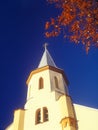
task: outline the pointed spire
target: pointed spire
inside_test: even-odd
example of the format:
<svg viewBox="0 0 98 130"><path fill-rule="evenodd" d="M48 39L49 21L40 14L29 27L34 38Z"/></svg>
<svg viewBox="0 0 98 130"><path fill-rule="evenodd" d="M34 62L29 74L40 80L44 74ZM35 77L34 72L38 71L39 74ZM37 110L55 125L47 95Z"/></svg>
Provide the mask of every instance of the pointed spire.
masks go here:
<svg viewBox="0 0 98 130"><path fill-rule="evenodd" d="M43 67L49 65L55 67L56 67L56 66L52 58L47 49L48 44L46 43L45 42L44 47L45 49L43 55L39 64L38 68Z"/></svg>

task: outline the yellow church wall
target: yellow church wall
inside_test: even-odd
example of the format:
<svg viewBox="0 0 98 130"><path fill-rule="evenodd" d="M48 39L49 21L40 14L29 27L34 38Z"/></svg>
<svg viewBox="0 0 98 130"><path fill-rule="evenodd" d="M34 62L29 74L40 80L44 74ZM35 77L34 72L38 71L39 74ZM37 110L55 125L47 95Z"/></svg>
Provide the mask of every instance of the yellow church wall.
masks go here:
<svg viewBox="0 0 98 130"><path fill-rule="evenodd" d="M37 73L33 75L32 76L29 83L28 82L28 87L27 100L28 100L33 97L37 97L35 96L40 95L41 91L41 88L39 91L39 79L42 77L44 80L44 90L47 91L45 92L50 91L51 87L50 88L50 83L49 70L45 70L45 71Z"/></svg>
<svg viewBox="0 0 98 130"><path fill-rule="evenodd" d="M24 117L25 111L21 109L17 109L19 110L15 110L14 115L13 123L4 130L24 130Z"/></svg>
<svg viewBox="0 0 98 130"><path fill-rule="evenodd" d="M17 130L24 130L23 125L24 127L24 110L18 109L19 110L15 110L14 115L14 124L13 122L14 128L12 129Z"/></svg>
<svg viewBox="0 0 98 130"><path fill-rule="evenodd" d="M60 121L61 118L59 117L61 117L59 109L57 102L55 102L55 95L54 97L55 93L53 91L50 95L50 93L44 93L40 96L34 100L31 101L33 101L32 108L26 110L25 113L25 121L24 119L25 129L23 130L27 130L28 127L29 129L29 130L33 129L36 130L40 130L38 129L42 130L44 129L51 130L49 129L56 130L61 130L61 126ZM38 108L42 109L43 107L47 107L49 114L49 121L45 122L41 121L43 122L41 124L37 124L36 126L35 119L35 115L36 111ZM44 99L42 103L41 100L43 99Z"/></svg>
<svg viewBox="0 0 98 130"><path fill-rule="evenodd" d="M96 109L84 106L76 104L74 104L76 114L78 122L78 130L98 130L98 109Z"/></svg>
<svg viewBox="0 0 98 130"><path fill-rule="evenodd" d="M74 104L74 106L78 122L78 130L98 130L98 109L96 109L80 105L76 104ZM46 128L48 129L46 130L50 130L52 125L53 127L53 129L52 130L65 130L69 130L69 126L67 129L66 127L63 129L62 128L60 123L59 121L57 125L57 121L61 120L60 119L59 117L60 115L58 114L59 108L57 111L55 108L57 107L57 104L54 105L53 103L55 102L51 102L51 105L55 107L54 108L54 109L51 106L50 110L49 108L50 114L52 111L52 114L49 115L49 122L48 121L44 123L44 126L43 123L38 125L35 125L35 119L33 119L33 115L36 113L33 113L31 114L32 109L28 111L26 109L25 112L26 114L24 115L26 115L25 118L25 120L26 121L26 116L27 117L27 120L28 120L27 124L27 128L26 126L26 122L25 123L24 121L24 129L22 130L27 130L27 129L31 130L30 127L31 124L32 128L31 126L32 130L39 130L39 128L41 128L40 130L42 130ZM18 120L18 118L20 114L18 113L20 112L16 112L14 117L14 121L11 125L6 128L6 130L16 130L14 129L16 125L15 124L15 120L19 121ZM53 115L57 114L57 116L56 117ZM29 114L28 116L28 114L26 113L30 113ZM29 122L30 122L32 123L29 124ZM52 99L48 100L51 101L51 100ZM63 107L62 110L64 110ZM52 123L49 123L50 121ZM21 130L23 129L18 129ZM55 112L54 110L55 109ZM17 122L16 123L17 125ZM36 126L33 126L34 125Z"/></svg>
<svg viewBox="0 0 98 130"><path fill-rule="evenodd" d="M64 95L62 96L61 96L58 102L60 104L58 105L60 108L60 110L62 114L62 118L66 117L70 117L74 118L75 117L74 108L73 109L74 105L73 107L72 102L70 96Z"/></svg>
<svg viewBox="0 0 98 130"><path fill-rule="evenodd" d="M72 103L69 96L66 96L65 93L67 94L67 91L65 91L65 87L67 87L67 85L65 81L64 80L62 73L56 72L52 70L47 69L42 71L35 73L30 77L28 84L28 92L27 101L25 105L25 109L26 109L25 113L24 124L24 130L30 129L29 130L35 129L33 130L41 130L45 129L50 130L50 129L55 130L60 130L62 129L61 120L63 118L66 116L69 116L68 106L73 111L71 104ZM42 112L43 107L47 107L49 114L49 121L40 123L41 124L36 125L35 120L35 114L37 109L41 109ZM44 87L41 89L39 89L39 81L40 77L42 77L44 82ZM54 77L57 77L59 85L57 89L55 82ZM74 117L74 114L72 113L71 112L70 116ZM60 98L63 94L64 96L62 99ZM69 101L71 103L68 103ZM68 99L68 102L67 101Z"/></svg>

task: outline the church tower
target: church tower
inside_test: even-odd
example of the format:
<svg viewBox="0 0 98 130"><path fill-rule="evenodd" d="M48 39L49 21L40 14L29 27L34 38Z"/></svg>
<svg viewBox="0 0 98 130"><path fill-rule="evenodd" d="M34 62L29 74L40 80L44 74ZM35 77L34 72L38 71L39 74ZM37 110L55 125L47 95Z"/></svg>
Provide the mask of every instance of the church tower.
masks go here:
<svg viewBox="0 0 98 130"><path fill-rule="evenodd" d="M57 67L47 49L47 44L45 44L45 48L44 52L37 69L33 70L30 74L28 78L26 83L27 83L28 90L27 93L27 100L25 105L24 110L20 110L20 109L15 111L14 115L13 130L58 130L77 130L77 120L75 114L74 107L70 95L69 97L68 88L68 81L66 75L65 75L63 70ZM7 130L12 130L10 126Z"/></svg>
<svg viewBox="0 0 98 130"><path fill-rule="evenodd" d="M71 98L69 95L68 90L68 81L65 75L63 70L58 68L55 64L53 60L46 47L47 45L46 43L45 45L45 50L42 57L37 69L31 72L27 80L28 91L27 94L27 101L25 105L25 111L24 130L44 130L42 129L51 130L77 130L77 122L73 105Z"/></svg>

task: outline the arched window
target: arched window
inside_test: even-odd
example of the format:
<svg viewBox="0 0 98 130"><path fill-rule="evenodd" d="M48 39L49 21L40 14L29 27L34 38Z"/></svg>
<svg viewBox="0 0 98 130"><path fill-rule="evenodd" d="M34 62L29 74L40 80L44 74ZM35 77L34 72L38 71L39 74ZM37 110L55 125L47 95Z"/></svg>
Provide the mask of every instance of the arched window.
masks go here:
<svg viewBox="0 0 98 130"><path fill-rule="evenodd" d="M48 110L45 106L43 109L43 122L45 122L49 120L48 117Z"/></svg>
<svg viewBox="0 0 98 130"><path fill-rule="evenodd" d="M58 80L56 76L54 78L56 88L59 88Z"/></svg>
<svg viewBox="0 0 98 130"><path fill-rule="evenodd" d="M40 108L36 110L35 117L35 123L36 125L42 123L43 121L43 123L47 121L49 121L48 110L46 107L42 107L44 108Z"/></svg>
<svg viewBox="0 0 98 130"><path fill-rule="evenodd" d="M37 124L41 123L41 109L37 109L35 117L36 121L35 119L35 124Z"/></svg>
<svg viewBox="0 0 98 130"><path fill-rule="evenodd" d="M44 86L44 82L42 76L39 80L39 89L42 89Z"/></svg>

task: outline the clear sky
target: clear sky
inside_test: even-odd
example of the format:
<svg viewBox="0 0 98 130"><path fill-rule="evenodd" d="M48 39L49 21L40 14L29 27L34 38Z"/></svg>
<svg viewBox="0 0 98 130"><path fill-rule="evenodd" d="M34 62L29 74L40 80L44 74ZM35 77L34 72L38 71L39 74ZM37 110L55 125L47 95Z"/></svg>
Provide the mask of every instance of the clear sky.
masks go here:
<svg viewBox="0 0 98 130"><path fill-rule="evenodd" d="M52 38L48 39L44 37L44 26L46 21L49 20L49 17L56 16L58 12L53 6L49 6L45 0L18 0L16 1L12 0L8 1L6 0L0 2L0 130L4 130L5 127L12 122L14 109L23 108L26 101L26 92L27 90L26 81L29 75L29 73L37 67L40 61L42 54L44 50L43 45L45 42L49 43L48 49L58 67L64 70L67 76L70 83L69 88L69 92L73 100L73 102L95 108L98 108L98 49L92 48L87 56L84 47L80 45L77 46L72 43L64 40L61 36L57 38Z"/></svg>

